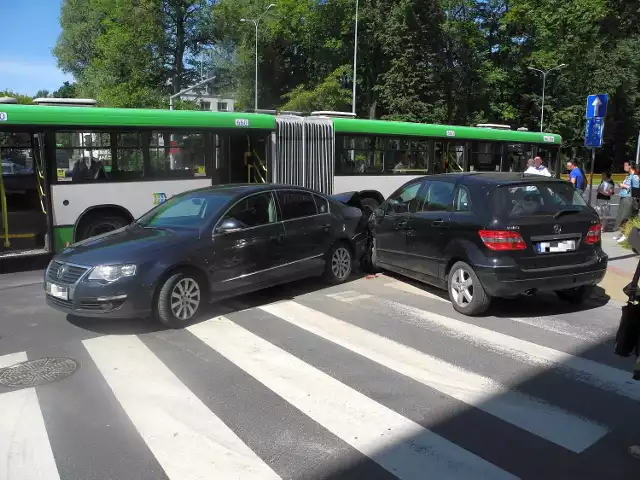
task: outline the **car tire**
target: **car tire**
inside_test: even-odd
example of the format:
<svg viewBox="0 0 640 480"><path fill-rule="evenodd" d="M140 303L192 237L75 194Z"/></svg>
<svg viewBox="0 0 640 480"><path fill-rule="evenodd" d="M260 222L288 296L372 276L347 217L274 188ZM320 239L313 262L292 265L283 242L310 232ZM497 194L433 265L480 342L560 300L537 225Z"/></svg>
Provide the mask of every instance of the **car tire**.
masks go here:
<svg viewBox="0 0 640 480"><path fill-rule="evenodd" d="M157 319L164 325L173 329L179 329L189 325L199 317L205 302L205 291L203 287L203 283L198 276L186 271L179 271L169 276L164 282L160 288L156 301L156 313Z"/></svg>
<svg viewBox="0 0 640 480"><path fill-rule="evenodd" d="M471 267L465 262L459 261L454 264L450 270L447 283L449 298L455 310L465 315L470 316L478 315L486 312L489 307L491 302L491 298L484 289L479 279Z"/></svg>
<svg viewBox="0 0 640 480"><path fill-rule="evenodd" d="M377 263L377 253L375 245L375 238L371 237L368 242L365 252L361 260L361 267L362 271L366 273L373 274L380 272L380 269Z"/></svg>
<svg viewBox="0 0 640 480"><path fill-rule="evenodd" d="M571 289L557 291L555 292L558 298L569 303L575 304L579 304L584 302L590 298L594 294L595 287L590 285L583 286Z"/></svg>
<svg viewBox="0 0 640 480"><path fill-rule="evenodd" d="M333 244L327 253L324 275L325 280L329 283L333 285L344 283L349 277L353 270L353 254L351 248L344 242L340 241Z"/></svg>

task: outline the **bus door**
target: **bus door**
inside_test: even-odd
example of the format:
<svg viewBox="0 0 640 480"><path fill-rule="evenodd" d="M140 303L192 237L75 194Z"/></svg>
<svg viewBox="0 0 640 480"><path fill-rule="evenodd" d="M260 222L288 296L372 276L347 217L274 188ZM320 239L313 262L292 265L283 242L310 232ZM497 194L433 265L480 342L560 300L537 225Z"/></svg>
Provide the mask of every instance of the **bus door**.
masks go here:
<svg viewBox="0 0 640 480"><path fill-rule="evenodd" d="M46 250L48 225L47 220L48 204L46 178L44 164L44 134L34 134L30 132L9 131L11 132L0 132L0 157L2 161L2 175L0 179L0 208L1 212L0 235L0 253L9 254L27 250Z"/></svg>
<svg viewBox="0 0 640 480"><path fill-rule="evenodd" d="M218 174L214 177L221 183L265 183L270 181L268 163L269 165L269 135L263 132L235 132L231 134L216 134L216 170Z"/></svg>

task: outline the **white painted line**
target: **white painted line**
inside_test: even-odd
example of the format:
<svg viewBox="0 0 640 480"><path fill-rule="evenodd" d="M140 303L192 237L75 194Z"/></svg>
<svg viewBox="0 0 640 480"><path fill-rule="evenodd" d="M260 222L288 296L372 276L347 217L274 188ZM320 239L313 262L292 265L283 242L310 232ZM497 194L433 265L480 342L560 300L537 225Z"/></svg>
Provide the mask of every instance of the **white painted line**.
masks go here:
<svg viewBox="0 0 640 480"><path fill-rule="evenodd" d="M458 320L389 300L374 298L367 303L367 307L378 311L391 310L398 320L440 332L450 337L465 341L473 345L510 356L515 359L536 367L559 369L571 374L574 379L635 400L640 400L640 382L633 382L628 372L570 354ZM536 374L536 368L527 373Z"/></svg>
<svg viewBox="0 0 640 480"><path fill-rule="evenodd" d="M259 307L267 312L321 337L454 398L576 453L580 453L597 441L608 432L607 428L572 414L539 399L513 391L489 378L473 373L366 330L291 301Z"/></svg>
<svg viewBox="0 0 640 480"><path fill-rule="evenodd" d="M168 476L172 480L200 480L206 478L230 479L235 478L276 479L280 478L212 412L135 336L105 336L82 341L128 416Z"/></svg>
<svg viewBox="0 0 640 480"><path fill-rule="evenodd" d="M60 480L59 474L49 441L45 424L39 404L35 388L27 388L0 394L0 479L33 480Z"/></svg>
<svg viewBox="0 0 640 480"><path fill-rule="evenodd" d="M357 301L366 300L373 297L372 295L368 294L361 294L356 291L352 290L347 290L340 292L331 294L327 294L326 296L343 302L349 303Z"/></svg>
<svg viewBox="0 0 640 480"><path fill-rule="evenodd" d="M596 340L611 333L599 329L593 330L589 330L583 325L577 326L561 320L545 317L513 317L508 320L542 329L565 336L570 336L579 340L588 341ZM407 283L398 281L383 285L388 288L392 288L413 294L440 301L446 303L450 303L448 300L439 296Z"/></svg>
<svg viewBox="0 0 640 480"><path fill-rule="evenodd" d="M4 368L23 362L27 361L28 359L26 352L18 352L14 353L0 356L0 368Z"/></svg>
<svg viewBox="0 0 640 480"><path fill-rule="evenodd" d="M391 410L239 326L224 317L218 317L188 328L190 331L215 350L318 423L401 479L413 480L427 476L436 479L511 479L515 477Z"/></svg>
<svg viewBox="0 0 640 480"><path fill-rule="evenodd" d="M384 285L385 287L392 288L403 291L409 293L421 296L446 303L450 303L449 300L443 298L437 295L424 290L407 283L399 281L395 281Z"/></svg>

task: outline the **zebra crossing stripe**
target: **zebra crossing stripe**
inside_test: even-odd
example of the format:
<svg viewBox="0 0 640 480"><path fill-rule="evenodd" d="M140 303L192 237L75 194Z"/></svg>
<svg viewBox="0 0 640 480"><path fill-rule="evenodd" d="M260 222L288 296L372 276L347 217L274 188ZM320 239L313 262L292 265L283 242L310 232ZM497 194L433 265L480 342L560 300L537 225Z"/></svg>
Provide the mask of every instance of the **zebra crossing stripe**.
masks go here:
<svg viewBox="0 0 640 480"><path fill-rule="evenodd" d="M0 394L0 479L39 480L59 480L60 477L50 444L35 388L25 388Z"/></svg>
<svg viewBox="0 0 640 480"><path fill-rule="evenodd" d="M580 453L597 441L608 432L607 428L572 414L539 399L513 391L489 378L468 371L356 326L292 301L287 301L259 307L263 310L288 322L432 388L576 453Z"/></svg>
<svg viewBox="0 0 640 480"><path fill-rule="evenodd" d="M83 341L86 348L126 413L168 476L172 480L200 480L204 478L217 478L226 479L237 478L240 471L244 478L267 480L280 478L180 381L162 361L136 336L104 336Z"/></svg>
<svg viewBox="0 0 640 480"><path fill-rule="evenodd" d="M568 353L554 349L448 317L390 300L375 298L367 300L367 306L378 311L392 310L400 321L407 322L423 328L433 329L447 336L470 343L472 345L500 353L536 367L552 368L571 373L574 379L637 401L640 401L640 383L630 382L628 372Z"/></svg>
<svg viewBox="0 0 640 480"><path fill-rule="evenodd" d="M28 359L26 352L19 352L0 356L0 368L5 368L13 365L19 363L27 361Z"/></svg>
<svg viewBox="0 0 640 480"><path fill-rule="evenodd" d="M188 328L191 333L288 402L335 435L401 479L424 478L425 472L432 478L445 478L450 480L487 478L496 479L512 479L516 477L380 404L241 327L224 317L218 317Z"/></svg>

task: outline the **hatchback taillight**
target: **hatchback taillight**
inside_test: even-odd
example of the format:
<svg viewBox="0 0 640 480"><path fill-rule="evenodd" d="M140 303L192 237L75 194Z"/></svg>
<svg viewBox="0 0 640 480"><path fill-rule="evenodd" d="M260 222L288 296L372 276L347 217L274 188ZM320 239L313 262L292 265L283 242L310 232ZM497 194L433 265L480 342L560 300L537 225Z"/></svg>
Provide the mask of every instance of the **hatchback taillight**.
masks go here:
<svg viewBox="0 0 640 480"><path fill-rule="evenodd" d="M585 238L584 243L590 245L597 244L601 242L601 224L597 224L590 227Z"/></svg>
<svg viewBox="0 0 640 480"><path fill-rule="evenodd" d="M479 233L481 239L486 246L490 249L496 251L525 250L526 248L526 244L520 234L514 231L490 230L480 230Z"/></svg>

